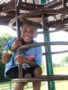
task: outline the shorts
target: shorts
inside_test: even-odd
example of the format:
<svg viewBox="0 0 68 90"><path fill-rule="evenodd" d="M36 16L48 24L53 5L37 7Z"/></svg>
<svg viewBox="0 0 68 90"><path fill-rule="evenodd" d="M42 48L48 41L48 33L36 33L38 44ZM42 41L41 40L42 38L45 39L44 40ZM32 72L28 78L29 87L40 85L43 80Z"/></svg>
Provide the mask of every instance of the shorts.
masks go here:
<svg viewBox="0 0 68 90"><path fill-rule="evenodd" d="M16 67L18 66L14 67L9 70L5 73L6 78L11 79L18 78L19 77L18 72L18 67ZM34 71L36 68L40 68L40 66L36 65L37 66L32 66L25 69L23 67L22 71L23 75L22 77L26 76L24 75L28 73L31 74L32 77L34 77Z"/></svg>

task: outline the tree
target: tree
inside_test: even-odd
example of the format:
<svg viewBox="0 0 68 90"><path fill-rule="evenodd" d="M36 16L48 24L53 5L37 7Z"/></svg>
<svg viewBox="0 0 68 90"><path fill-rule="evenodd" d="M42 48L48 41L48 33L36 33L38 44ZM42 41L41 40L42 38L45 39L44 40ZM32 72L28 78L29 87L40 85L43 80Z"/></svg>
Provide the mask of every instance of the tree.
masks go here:
<svg viewBox="0 0 68 90"><path fill-rule="evenodd" d="M4 76L4 72L5 66L6 65L2 64L1 60L3 49L8 41L8 40L12 38L13 37L7 34L2 35L4 36L0 36L0 82L1 82L6 80Z"/></svg>
<svg viewBox="0 0 68 90"><path fill-rule="evenodd" d="M8 41L8 40L12 38L13 37L7 34L4 34L4 35L0 37L0 57L1 59L3 49Z"/></svg>
<svg viewBox="0 0 68 90"><path fill-rule="evenodd" d="M67 64L68 64L68 56L67 56L63 58L61 62L62 65Z"/></svg>

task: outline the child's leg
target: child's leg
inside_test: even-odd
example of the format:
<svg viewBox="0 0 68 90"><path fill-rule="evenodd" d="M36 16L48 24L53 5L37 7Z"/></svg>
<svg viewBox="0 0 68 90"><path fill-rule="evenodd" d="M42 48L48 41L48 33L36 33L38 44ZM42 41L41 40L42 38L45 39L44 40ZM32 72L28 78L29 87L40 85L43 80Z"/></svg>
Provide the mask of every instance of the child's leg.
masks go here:
<svg viewBox="0 0 68 90"><path fill-rule="evenodd" d="M19 90L23 90L26 83L16 83L14 90ZM23 89L21 89L21 88L22 88Z"/></svg>
<svg viewBox="0 0 68 90"><path fill-rule="evenodd" d="M42 75L42 71L41 68L37 67L36 69L35 67L34 73L34 77L40 77ZM33 82L33 90L40 90L41 86L41 81L35 81L37 82Z"/></svg>

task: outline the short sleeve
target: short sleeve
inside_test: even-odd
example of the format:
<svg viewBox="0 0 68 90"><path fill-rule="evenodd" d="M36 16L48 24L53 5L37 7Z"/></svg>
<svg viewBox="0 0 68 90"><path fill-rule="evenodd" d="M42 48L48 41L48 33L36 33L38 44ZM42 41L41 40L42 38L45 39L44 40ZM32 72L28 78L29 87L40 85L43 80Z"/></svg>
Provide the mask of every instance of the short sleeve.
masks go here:
<svg viewBox="0 0 68 90"><path fill-rule="evenodd" d="M5 51L6 49L6 51L11 48L13 43L15 40L15 38L13 38L9 40L4 48Z"/></svg>
<svg viewBox="0 0 68 90"><path fill-rule="evenodd" d="M36 64L40 66L41 66L42 60L42 48L40 47L36 47L36 52L35 50L36 54L35 56Z"/></svg>

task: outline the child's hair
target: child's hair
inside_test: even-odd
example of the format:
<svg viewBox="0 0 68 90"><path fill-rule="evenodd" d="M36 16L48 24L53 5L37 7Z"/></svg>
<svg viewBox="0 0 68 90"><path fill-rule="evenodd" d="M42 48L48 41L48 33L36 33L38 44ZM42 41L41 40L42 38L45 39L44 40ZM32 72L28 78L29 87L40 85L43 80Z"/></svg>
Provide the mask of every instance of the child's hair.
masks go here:
<svg viewBox="0 0 68 90"><path fill-rule="evenodd" d="M24 21L21 25L21 31L25 29L27 27L31 27L33 31L34 30L37 31L37 27L38 28L36 24L36 23L33 22L28 20L24 20Z"/></svg>

